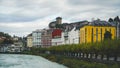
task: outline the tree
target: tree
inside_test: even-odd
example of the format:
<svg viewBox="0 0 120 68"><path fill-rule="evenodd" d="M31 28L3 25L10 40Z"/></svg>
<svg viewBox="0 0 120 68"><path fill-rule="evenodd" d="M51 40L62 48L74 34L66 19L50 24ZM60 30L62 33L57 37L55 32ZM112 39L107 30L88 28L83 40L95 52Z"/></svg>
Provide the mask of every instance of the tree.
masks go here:
<svg viewBox="0 0 120 68"><path fill-rule="evenodd" d="M62 24L56 24L55 27L57 28L61 28L62 29L63 28Z"/></svg>
<svg viewBox="0 0 120 68"><path fill-rule="evenodd" d="M115 21L111 18L109 18L108 22L112 22Z"/></svg>
<svg viewBox="0 0 120 68"><path fill-rule="evenodd" d="M13 40L12 40L10 35L8 33L0 32L0 38L1 36L0 44L12 44L13 42Z"/></svg>
<svg viewBox="0 0 120 68"><path fill-rule="evenodd" d="M10 38L12 37L8 34L3 32L0 32L0 37L3 37Z"/></svg>
<svg viewBox="0 0 120 68"><path fill-rule="evenodd" d="M115 23L116 22L120 22L120 20L118 16L114 18Z"/></svg>
<svg viewBox="0 0 120 68"><path fill-rule="evenodd" d="M9 39L3 39L5 40L1 43L4 44L13 44L13 40Z"/></svg>
<svg viewBox="0 0 120 68"><path fill-rule="evenodd" d="M104 40L109 39L111 39L112 35L109 31L106 31L104 35Z"/></svg>

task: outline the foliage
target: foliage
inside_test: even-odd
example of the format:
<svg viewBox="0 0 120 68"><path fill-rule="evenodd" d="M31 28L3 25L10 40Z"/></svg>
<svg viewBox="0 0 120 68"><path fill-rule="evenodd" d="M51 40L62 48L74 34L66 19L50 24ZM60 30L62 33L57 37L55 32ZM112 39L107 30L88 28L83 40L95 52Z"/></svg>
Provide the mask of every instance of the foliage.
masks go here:
<svg viewBox="0 0 120 68"><path fill-rule="evenodd" d="M115 63L109 64L100 63L92 62L85 61L73 58L66 57L62 56L59 56L51 55L42 54L40 55L52 61L57 62L66 66L70 68L119 68L119 64Z"/></svg>
<svg viewBox="0 0 120 68"><path fill-rule="evenodd" d="M13 42L13 41L10 35L6 33L2 32L0 32L0 36L1 40L0 38L0 44L12 44Z"/></svg>
<svg viewBox="0 0 120 68"><path fill-rule="evenodd" d="M114 63L110 62L110 64L104 64L104 60L102 63L98 63L93 61L87 60L89 61L85 61L75 58L62 55L65 53L80 53L91 54L89 53L98 54L105 55L116 56L114 55L120 56L120 40L116 39L114 40L108 39L100 42L92 43L77 44L65 45L57 46L53 46L49 48L34 48L34 46L31 50L31 54L40 55L52 61L54 61L62 64L69 67L70 68L118 68L120 67L119 63ZM49 52L53 54L45 54L46 51L51 51Z"/></svg>
<svg viewBox="0 0 120 68"><path fill-rule="evenodd" d="M3 32L0 32L0 37L3 37L10 38L12 37L8 34Z"/></svg>
<svg viewBox="0 0 120 68"><path fill-rule="evenodd" d="M9 39L4 39L2 43L3 44L13 44L13 40Z"/></svg>
<svg viewBox="0 0 120 68"><path fill-rule="evenodd" d="M107 39L109 40L105 40L101 42L92 43L84 44L76 44L68 45L54 46L49 48L50 51L53 51L57 53L62 52L78 52L91 53L105 54L109 54L107 53L112 54L117 54L115 53L119 54L120 52L120 41L119 43L120 40L113 40Z"/></svg>
<svg viewBox="0 0 120 68"><path fill-rule="evenodd" d="M104 39L106 40L107 39L111 39L112 35L109 31L106 31L104 35Z"/></svg>
<svg viewBox="0 0 120 68"><path fill-rule="evenodd" d="M63 28L63 25L61 24L56 24L55 27L58 28Z"/></svg>
<svg viewBox="0 0 120 68"><path fill-rule="evenodd" d="M112 22L115 21L111 18L110 17L108 21L110 22Z"/></svg>

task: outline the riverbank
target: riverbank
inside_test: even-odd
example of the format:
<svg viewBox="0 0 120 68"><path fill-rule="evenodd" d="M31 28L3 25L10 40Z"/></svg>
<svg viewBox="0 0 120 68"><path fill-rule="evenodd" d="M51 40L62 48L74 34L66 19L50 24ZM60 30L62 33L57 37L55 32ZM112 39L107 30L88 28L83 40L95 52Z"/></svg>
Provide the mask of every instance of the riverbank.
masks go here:
<svg viewBox="0 0 120 68"><path fill-rule="evenodd" d="M40 56L41 56L51 61L59 63L64 65L70 68L120 68L120 63L111 62L109 63L101 63L89 61L82 60L68 57L56 55L40 54Z"/></svg>
<svg viewBox="0 0 120 68"><path fill-rule="evenodd" d="M53 62L54 62L67 66L69 68L120 68L120 63L114 62L105 63L101 63L93 61L78 59L74 58L65 56L57 55L50 54L46 54L34 53L34 54L30 52L23 52L25 53L19 53L22 54L34 55L41 56ZM8 54L17 54L15 53L5 53Z"/></svg>
<svg viewBox="0 0 120 68"><path fill-rule="evenodd" d="M93 61L85 60L84 58L84 60L76 58L59 55L47 54L45 54L41 53L41 54L37 52L33 53L29 51L20 53L19 54L21 54L34 55L41 56L53 62L54 62L65 65L66 66L69 68L120 68L120 63L114 62L108 62L110 63L106 62L108 63L102 62L96 62L92 60ZM4 53L7 54L17 54L19 53Z"/></svg>

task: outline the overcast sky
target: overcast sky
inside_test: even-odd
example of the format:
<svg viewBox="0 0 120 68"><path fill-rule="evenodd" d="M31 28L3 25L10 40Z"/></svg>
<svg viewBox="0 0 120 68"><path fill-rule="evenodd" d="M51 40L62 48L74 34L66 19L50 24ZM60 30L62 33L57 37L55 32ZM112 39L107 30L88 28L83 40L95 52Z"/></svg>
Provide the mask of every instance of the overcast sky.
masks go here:
<svg viewBox="0 0 120 68"><path fill-rule="evenodd" d="M0 31L8 33L12 35L23 36L25 36L33 31L37 29L40 29L47 28L49 22L54 21L56 17L61 16L63 18L63 22L73 22L85 20L89 20L89 22L92 18L96 19L99 18L103 20L108 20L108 18L112 17L120 16L120 0L0 0Z"/></svg>

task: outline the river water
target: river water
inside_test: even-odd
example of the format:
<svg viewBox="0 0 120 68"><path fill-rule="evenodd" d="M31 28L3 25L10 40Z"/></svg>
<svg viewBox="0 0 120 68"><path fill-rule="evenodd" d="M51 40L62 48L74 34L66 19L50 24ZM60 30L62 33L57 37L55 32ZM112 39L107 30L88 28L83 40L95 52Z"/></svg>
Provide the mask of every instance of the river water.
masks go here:
<svg viewBox="0 0 120 68"><path fill-rule="evenodd" d="M64 66L56 63L54 62L49 61L46 59L42 57L38 56L29 55L25 55L11 54L0 54L0 68L68 68Z"/></svg>

